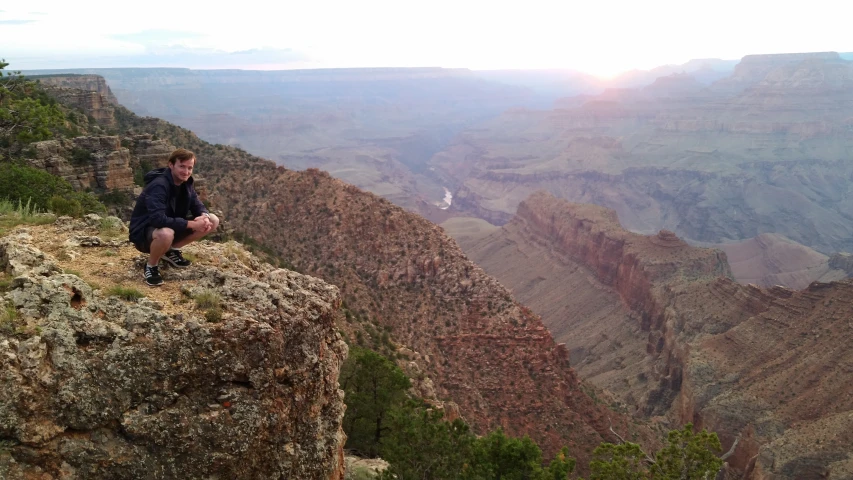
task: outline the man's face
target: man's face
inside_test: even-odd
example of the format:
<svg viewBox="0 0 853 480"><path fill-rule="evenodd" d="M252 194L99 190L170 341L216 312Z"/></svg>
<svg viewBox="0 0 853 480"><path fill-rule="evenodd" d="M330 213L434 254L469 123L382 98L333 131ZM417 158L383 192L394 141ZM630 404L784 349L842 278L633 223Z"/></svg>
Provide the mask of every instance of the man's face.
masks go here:
<svg viewBox="0 0 853 480"><path fill-rule="evenodd" d="M195 157L184 161L177 160L174 164L169 164L173 180L177 185L186 182L192 174L195 161Z"/></svg>

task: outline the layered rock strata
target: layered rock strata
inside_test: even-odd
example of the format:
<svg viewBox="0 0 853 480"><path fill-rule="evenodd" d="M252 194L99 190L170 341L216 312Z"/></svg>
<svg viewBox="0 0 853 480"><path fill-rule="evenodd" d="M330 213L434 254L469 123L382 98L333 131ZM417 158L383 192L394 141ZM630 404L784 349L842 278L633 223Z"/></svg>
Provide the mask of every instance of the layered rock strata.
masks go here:
<svg viewBox="0 0 853 480"><path fill-rule="evenodd" d="M123 147L118 136L85 136L67 140L51 140L36 142L30 146L35 156L27 160L31 165L45 170L68 181L76 190L125 191L132 191L134 186L133 179L132 158L128 149Z"/></svg>
<svg viewBox="0 0 853 480"><path fill-rule="evenodd" d="M689 422L718 431L726 449L739 437L739 443L729 463L748 478L843 478L851 473L850 422L853 417L853 353L847 346L853 339L853 281L814 283L805 291L739 285L730 278L725 255L717 250L690 247L667 232L645 237L619 228L614 211L591 205L574 205L540 192L519 205L519 214L501 230L468 246L470 254L538 311L559 340L565 341L580 374L612 392L645 415L666 415L675 423ZM558 309L548 303L557 298Z"/></svg>
<svg viewBox="0 0 853 480"><path fill-rule="evenodd" d="M225 312L220 322L206 321L199 312L175 313L180 303L146 298L129 302L89 284L111 280L107 271L133 270L132 278L139 278L131 246L98 240L97 217L86 226L63 219L59 229L49 226L21 230L0 240L0 269L11 283L0 299L4 315L0 338L0 477L10 480L76 478L98 479L255 478L343 479L343 396L336 383L346 349L333 325L340 301L337 289L318 279L256 263L227 260L232 255L248 258L239 248L210 245L194 252L206 260L186 271L168 273L188 298L202 294L221 298ZM35 238L42 247L86 260L86 282L78 274L64 273L55 257L35 247ZM110 249L112 262L94 261Z"/></svg>
<svg viewBox="0 0 853 480"><path fill-rule="evenodd" d="M51 75L47 76L36 76L31 78L37 81L53 96L63 103L83 111L88 115L94 118L97 123L109 127L116 127L116 121L114 115L116 106L118 102L103 77L96 75Z"/></svg>
<svg viewBox="0 0 853 480"><path fill-rule="evenodd" d="M612 90L597 96L574 99L553 110L505 111L501 116L460 133L448 147L433 156L428 163L452 190L454 201L449 213L472 215L502 226L516 211L518 205L534 192L542 189L571 202L600 204L616 211L623 226L635 232L650 234L665 228L692 242L725 243L774 232L825 254L853 250L853 166L849 153L853 147L850 113L853 102L853 62L842 60L836 53L745 57L731 79L692 93L661 81L654 95L647 90Z"/></svg>

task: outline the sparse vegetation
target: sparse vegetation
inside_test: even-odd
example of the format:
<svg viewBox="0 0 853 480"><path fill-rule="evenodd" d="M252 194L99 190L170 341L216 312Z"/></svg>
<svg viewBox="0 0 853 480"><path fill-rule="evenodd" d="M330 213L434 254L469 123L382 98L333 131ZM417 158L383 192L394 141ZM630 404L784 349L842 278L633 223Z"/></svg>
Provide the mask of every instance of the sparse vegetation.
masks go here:
<svg viewBox="0 0 853 480"><path fill-rule="evenodd" d="M204 311L204 317L208 322L217 323L222 320L223 312L221 305L221 296L216 292L212 290L206 290L196 294L193 298L198 308Z"/></svg>
<svg viewBox="0 0 853 480"><path fill-rule="evenodd" d="M29 202L23 203L19 200L16 203L9 200L0 199L0 235L3 235L7 230L19 225L39 225L51 223L55 221L55 216L51 214L42 213Z"/></svg>
<svg viewBox="0 0 853 480"><path fill-rule="evenodd" d="M74 147L71 152L71 163L74 165L84 165L94 162L94 157L91 151L82 148Z"/></svg>
<svg viewBox="0 0 853 480"><path fill-rule="evenodd" d="M107 294L111 296L115 296L123 299L127 301L135 301L146 296L141 292L135 288L131 287L127 287L120 285L115 285L108 290Z"/></svg>
<svg viewBox="0 0 853 480"><path fill-rule="evenodd" d="M0 332L10 335L16 333L17 329L17 324L18 314L16 308L11 304L7 304L0 312Z"/></svg>
<svg viewBox="0 0 853 480"><path fill-rule="evenodd" d="M206 310L220 308L221 299L220 295L216 292L212 290L206 290L194 296L194 299L198 308Z"/></svg>
<svg viewBox="0 0 853 480"><path fill-rule="evenodd" d="M211 308L205 311L205 319L209 322L213 323L217 323L221 321L223 313L221 308L217 307L215 308Z"/></svg>

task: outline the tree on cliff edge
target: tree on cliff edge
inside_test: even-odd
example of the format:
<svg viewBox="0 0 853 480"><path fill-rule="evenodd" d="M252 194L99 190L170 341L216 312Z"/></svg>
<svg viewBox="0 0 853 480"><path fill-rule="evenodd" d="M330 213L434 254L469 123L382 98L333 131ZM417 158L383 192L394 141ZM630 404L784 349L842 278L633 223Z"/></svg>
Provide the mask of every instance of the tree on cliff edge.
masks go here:
<svg viewBox="0 0 853 480"><path fill-rule="evenodd" d="M28 81L18 72L4 71L9 64L4 60L0 60L0 148L4 149L46 139L52 138L55 130L64 126L65 116L53 100L43 94L34 82Z"/></svg>

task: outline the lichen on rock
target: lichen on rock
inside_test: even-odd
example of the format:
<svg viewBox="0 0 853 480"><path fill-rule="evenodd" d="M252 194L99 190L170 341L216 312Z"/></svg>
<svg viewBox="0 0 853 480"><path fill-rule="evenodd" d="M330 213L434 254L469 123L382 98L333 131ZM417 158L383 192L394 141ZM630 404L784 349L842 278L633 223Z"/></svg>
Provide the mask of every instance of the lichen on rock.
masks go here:
<svg viewBox="0 0 853 480"><path fill-rule="evenodd" d="M7 312L0 338L0 478L107 479L225 478L341 479L343 468L341 420L345 406L336 380L347 349L334 327L334 315L340 304L338 289L320 280L255 262L256 269L229 270L202 262L170 278L192 292L206 290L218 295L227 314L218 322L207 322L201 314L175 314L172 305L146 298L133 302L109 295L73 273L63 273L58 261L35 245L32 233L18 231L0 239L0 269L13 278L7 291L0 294L0 310ZM59 239L84 236L90 232L39 226ZM136 273L130 253L122 251L112 261ZM217 260L226 256L223 245L209 244L203 248Z"/></svg>

